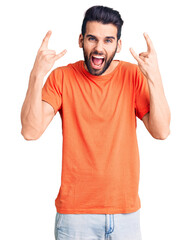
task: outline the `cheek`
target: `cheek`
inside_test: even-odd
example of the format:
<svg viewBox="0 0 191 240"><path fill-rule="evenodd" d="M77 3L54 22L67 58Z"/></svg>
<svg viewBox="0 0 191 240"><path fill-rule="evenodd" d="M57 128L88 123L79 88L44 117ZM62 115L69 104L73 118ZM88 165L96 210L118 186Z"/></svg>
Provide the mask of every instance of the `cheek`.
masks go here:
<svg viewBox="0 0 191 240"><path fill-rule="evenodd" d="M86 56L88 56L88 59L91 53L91 48L89 48L86 46L85 48L84 46L84 51Z"/></svg>
<svg viewBox="0 0 191 240"><path fill-rule="evenodd" d="M111 45L106 47L105 49L108 55L109 56L113 55L115 53L117 46L114 44Z"/></svg>
<svg viewBox="0 0 191 240"><path fill-rule="evenodd" d="M110 49L112 50L107 51L107 55L109 59L112 55L113 57L114 52L115 54L115 49Z"/></svg>
<svg viewBox="0 0 191 240"><path fill-rule="evenodd" d="M96 46L92 43L93 44L89 43L88 43L85 41L83 45L85 51L90 53L95 47Z"/></svg>

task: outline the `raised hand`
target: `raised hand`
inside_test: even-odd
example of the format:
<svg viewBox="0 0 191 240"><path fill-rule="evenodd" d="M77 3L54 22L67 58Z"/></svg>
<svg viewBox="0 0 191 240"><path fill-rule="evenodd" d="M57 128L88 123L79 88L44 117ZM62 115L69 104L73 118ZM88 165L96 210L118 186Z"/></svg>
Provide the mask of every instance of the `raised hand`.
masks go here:
<svg viewBox="0 0 191 240"><path fill-rule="evenodd" d="M51 31L48 31L42 42L42 43L38 51L33 68L33 73L34 71L36 75L39 75L43 77L50 71L54 64L56 60L60 59L61 57L65 55L66 51L67 50L65 50L58 54L53 50L49 50L48 48L48 44L50 37L52 33Z"/></svg>
<svg viewBox="0 0 191 240"><path fill-rule="evenodd" d="M131 47L130 50L130 51L133 56L137 61L140 69L147 79L152 79L157 77L155 76L160 76L160 73L158 64L157 55L152 42L148 35L149 34L144 33L144 35L147 45L147 52L143 52L138 55L135 52Z"/></svg>

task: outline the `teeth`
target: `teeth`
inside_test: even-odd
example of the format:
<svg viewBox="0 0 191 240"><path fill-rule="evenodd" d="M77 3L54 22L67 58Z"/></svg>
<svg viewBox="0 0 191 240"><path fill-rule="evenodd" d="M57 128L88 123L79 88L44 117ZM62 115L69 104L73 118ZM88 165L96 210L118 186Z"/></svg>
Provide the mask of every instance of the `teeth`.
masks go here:
<svg viewBox="0 0 191 240"><path fill-rule="evenodd" d="M93 56L94 58L103 59L105 58L101 56Z"/></svg>

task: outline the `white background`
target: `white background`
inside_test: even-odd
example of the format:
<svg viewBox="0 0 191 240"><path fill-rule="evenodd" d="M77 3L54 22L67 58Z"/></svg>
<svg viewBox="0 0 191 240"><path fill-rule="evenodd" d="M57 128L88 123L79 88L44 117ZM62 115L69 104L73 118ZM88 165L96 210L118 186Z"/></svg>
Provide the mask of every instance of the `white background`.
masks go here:
<svg viewBox="0 0 191 240"><path fill-rule="evenodd" d="M62 144L61 121L58 113L40 139L36 141L26 141L20 134L21 128L20 113L27 89L29 76L39 47L47 31L52 29L52 34L48 47L59 52L67 48L67 54L55 63L54 68L76 61L83 58L82 50L78 47L78 37L80 33L84 12L91 6L100 4L114 8L120 12L124 22L122 33L123 49L115 58L136 63L129 51L130 46L138 53L147 50L143 32L147 32L152 40L158 55L158 59L166 95L171 111L171 134L165 141L153 139L139 119L137 131L139 144L141 164L140 191L139 190L142 205L141 212L141 226L143 240L191 239L190 225L191 207L191 197L190 190L191 180L190 167L191 155L190 151L191 145L190 137L191 131L190 118L191 120L190 107L191 102L190 71L191 40L190 27L191 19L189 1L163 0L159 1L147 0L134 0L76 1L72 0L38 1L13 0L2 3L0 7L0 68L0 133L1 139L0 162L0 239L7 240L17 239L22 240L54 240L54 224L56 211L54 202L59 190L61 175L61 158Z"/></svg>

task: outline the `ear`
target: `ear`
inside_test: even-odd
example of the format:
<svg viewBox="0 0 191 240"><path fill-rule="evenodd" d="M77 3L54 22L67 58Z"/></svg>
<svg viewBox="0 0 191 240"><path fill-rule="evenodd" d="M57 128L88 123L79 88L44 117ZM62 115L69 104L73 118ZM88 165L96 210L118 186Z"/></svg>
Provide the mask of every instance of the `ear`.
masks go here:
<svg viewBox="0 0 191 240"><path fill-rule="evenodd" d="M79 36L79 47L82 48L83 46L83 35L81 33Z"/></svg>
<svg viewBox="0 0 191 240"><path fill-rule="evenodd" d="M122 43L121 39L118 40L117 49L117 53L119 53L120 52L122 47Z"/></svg>

